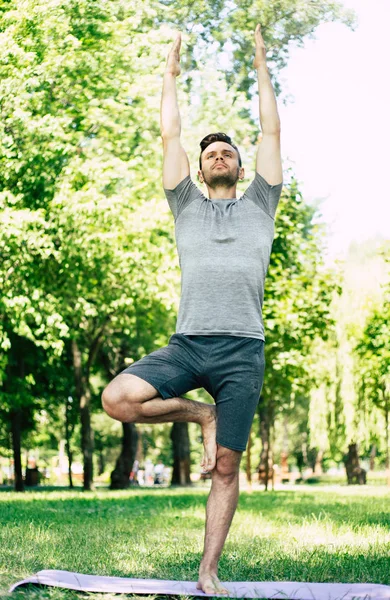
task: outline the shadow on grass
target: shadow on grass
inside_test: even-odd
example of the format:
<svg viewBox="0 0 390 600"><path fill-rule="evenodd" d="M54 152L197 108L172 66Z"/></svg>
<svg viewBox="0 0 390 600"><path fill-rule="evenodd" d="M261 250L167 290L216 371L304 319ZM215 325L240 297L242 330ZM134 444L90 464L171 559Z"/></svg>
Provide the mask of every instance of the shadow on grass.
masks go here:
<svg viewBox="0 0 390 600"><path fill-rule="evenodd" d="M0 499L3 524L14 520L16 513L20 521L26 520L40 523L55 519L56 514L67 522L87 518L113 518L119 515L123 517L129 516L133 520L138 517L150 519L150 527L155 526L154 520L169 522L183 516L182 512L189 511L190 517L186 522L186 528L197 529L203 521L208 491L197 488L195 492L189 487L185 490L160 488L156 489L135 488L121 491L97 491L98 495L77 489L49 488L26 493L8 500L8 494L2 497L8 501L3 503ZM249 494L245 492L241 492L238 509L241 514L249 513L254 516L261 514L262 518L269 522L280 523L282 519L291 524L299 524L307 520L316 521L326 520L337 525L346 525L353 530L365 526L377 526L390 529L390 513L387 509L388 497L362 496L343 496L323 494L319 491L315 494L298 491L284 491L268 492L256 491ZM199 518L193 514L199 510ZM61 497L55 497L59 492Z"/></svg>
<svg viewBox="0 0 390 600"><path fill-rule="evenodd" d="M321 520L326 519L338 525L347 525L352 529L361 527L363 525L377 525L390 529L390 513L386 508L390 498L382 497L376 498L375 495L359 497L338 496L321 495L320 491L314 495L310 493L283 492L279 491L267 494L261 493L248 494L242 493L240 500L240 510L255 513L261 511L268 521L280 522L281 517L291 523L301 523L304 519Z"/></svg>

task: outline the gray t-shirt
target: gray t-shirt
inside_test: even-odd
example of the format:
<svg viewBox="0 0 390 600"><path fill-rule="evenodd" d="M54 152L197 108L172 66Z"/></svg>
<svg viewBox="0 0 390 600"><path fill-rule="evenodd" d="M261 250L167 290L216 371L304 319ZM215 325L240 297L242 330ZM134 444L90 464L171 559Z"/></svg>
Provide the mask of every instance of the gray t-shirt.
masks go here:
<svg viewBox="0 0 390 600"><path fill-rule="evenodd" d="M164 189L169 205L175 219L175 234L181 273L181 297L175 333L191 335L226 335L255 338L265 340L262 313L265 279L268 268L274 233L274 219L283 184L271 185L256 171L255 177L241 198L209 200L187 175L173 190Z"/></svg>

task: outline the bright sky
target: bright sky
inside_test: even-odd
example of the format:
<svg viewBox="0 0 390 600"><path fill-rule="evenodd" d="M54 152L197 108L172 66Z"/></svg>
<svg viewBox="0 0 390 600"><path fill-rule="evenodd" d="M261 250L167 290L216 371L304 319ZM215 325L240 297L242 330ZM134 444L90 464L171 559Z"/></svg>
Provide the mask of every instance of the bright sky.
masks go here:
<svg viewBox="0 0 390 600"><path fill-rule="evenodd" d="M344 0L343 5L355 9L359 21L355 31L339 23L325 23L315 31L315 39L306 41L303 48L291 47L288 66L280 72L282 96L277 99L282 128L282 152L284 168L292 166L304 198L311 203L321 198L322 220L329 224L329 261L338 256L342 257L353 240L360 242L376 235L390 240L390 196L388 180L390 157L390 55L389 44L390 0ZM292 95L294 99L284 106L282 98Z"/></svg>

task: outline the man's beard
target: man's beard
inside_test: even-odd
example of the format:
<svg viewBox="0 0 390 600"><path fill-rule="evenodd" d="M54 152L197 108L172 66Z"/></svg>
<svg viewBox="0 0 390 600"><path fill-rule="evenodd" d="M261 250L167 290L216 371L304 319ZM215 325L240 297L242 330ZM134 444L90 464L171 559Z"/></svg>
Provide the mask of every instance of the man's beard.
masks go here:
<svg viewBox="0 0 390 600"><path fill-rule="evenodd" d="M227 167L224 169L218 170L218 168L212 170L208 178L206 178L203 173L204 182L212 189L216 189L218 187L225 187L229 189L235 185L238 180L239 168L235 174L229 171ZM218 172L222 170L224 172Z"/></svg>

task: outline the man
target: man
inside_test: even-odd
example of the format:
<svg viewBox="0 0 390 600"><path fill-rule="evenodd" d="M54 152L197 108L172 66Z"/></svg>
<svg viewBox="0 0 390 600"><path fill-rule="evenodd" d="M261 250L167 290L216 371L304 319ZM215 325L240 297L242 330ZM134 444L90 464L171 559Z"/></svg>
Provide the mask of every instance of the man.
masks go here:
<svg viewBox="0 0 390 600"><path fill-rule="evenodd" d="M201 425L204 445L202 468L212 474L211 491L207 502L205 544L199 572L198 588L207 593L228 593L218 579L218 562L238 501L239 466L259 399L264 376L264 330L261 313L265 280L274 234L274 218L282 187L282 167L280 147L280 124L275 97L266 64L266 52L259 24L255 31L256 49L254 63L258 77L262 139L257 153L255 178L241 198L236 197L237 180L245 178L238 149L225 133L210 134L202 140L198 175L200 183L205 183L209 198L204 195L191 180L189 162L180 142L181 125L176 92L176 78L180 73L179 55L181 39L179 34L169 54L164 76L161 106L161 132L163 144L163 186L175 223L176 239L182 275L181 297L176 332L169 340L169 344L134 363L117 376L104 390L101 401L109 416L124 422L152 423L171 422L196 422ZM203 386L215 400L215 406L182 398L183 393Z"/></svg>

